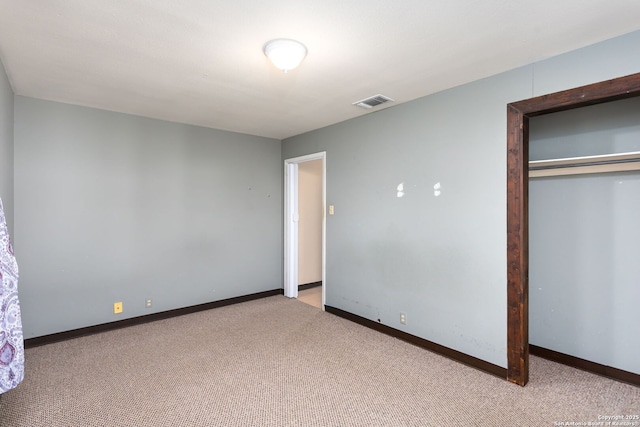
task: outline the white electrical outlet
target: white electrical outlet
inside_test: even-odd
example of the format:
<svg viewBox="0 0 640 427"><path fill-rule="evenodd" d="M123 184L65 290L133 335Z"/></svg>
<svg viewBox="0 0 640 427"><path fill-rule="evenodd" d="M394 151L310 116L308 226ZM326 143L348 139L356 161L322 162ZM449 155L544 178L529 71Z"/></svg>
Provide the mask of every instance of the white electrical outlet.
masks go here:
<svg viewBox="0 0 640 427"><path fill-rule="evenodd" d="M404 313L400 313L400 323L402 324L406 324L406 314Z"/></svg>

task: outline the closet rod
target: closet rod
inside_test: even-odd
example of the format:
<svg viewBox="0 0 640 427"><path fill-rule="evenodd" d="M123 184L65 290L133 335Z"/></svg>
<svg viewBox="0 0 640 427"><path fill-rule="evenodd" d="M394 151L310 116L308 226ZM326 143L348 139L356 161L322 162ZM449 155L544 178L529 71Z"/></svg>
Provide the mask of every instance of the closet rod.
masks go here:
<svg viewBox="0 0 640 427"><path fill-rule="evenodd" d="M640 151L636 152L631 152L601 155L531 161L529 163L529 178L583 174L631 171L640 170Z"/></svg>

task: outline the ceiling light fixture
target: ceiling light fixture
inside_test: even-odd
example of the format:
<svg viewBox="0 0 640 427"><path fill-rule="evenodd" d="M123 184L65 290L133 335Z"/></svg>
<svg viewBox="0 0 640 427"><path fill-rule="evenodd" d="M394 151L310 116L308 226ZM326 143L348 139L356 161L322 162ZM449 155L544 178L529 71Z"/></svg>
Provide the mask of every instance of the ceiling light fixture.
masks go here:
<svg viewBox="0 0 640 427"><path fill-rule="evenodd" d="M284 71L285 73L297 67L305 57L307 53L306 47L301 43L297 41L289 39L277 39L267 42L263 49L264 53L276 67Z"/></svg>

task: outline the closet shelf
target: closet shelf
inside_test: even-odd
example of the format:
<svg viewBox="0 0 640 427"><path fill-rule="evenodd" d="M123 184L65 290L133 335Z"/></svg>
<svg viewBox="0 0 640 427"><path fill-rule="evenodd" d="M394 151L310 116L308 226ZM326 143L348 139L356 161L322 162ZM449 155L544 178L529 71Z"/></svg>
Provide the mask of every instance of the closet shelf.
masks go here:
<svg viewBox="0 0 640 427"><path fill-rule="evenodd" d="M569 175L601 173L613 172L632 171L640 170L640 151L634 152L619 153L602 155L577 157L543 160L529 161L529 178Z"/></svg>

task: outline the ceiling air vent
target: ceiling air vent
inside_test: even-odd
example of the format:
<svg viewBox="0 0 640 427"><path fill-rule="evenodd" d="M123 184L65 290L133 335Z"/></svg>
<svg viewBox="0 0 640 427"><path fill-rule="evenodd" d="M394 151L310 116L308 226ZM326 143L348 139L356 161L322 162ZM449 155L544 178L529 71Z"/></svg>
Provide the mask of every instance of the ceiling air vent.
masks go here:
<svg viewBox="0 0 640 427"><path fill-rule="evenodd" d="M375 95L358 101L351 104L362 108L369 109L387 102L392 102L395 100L380 94Z"/></svg>

